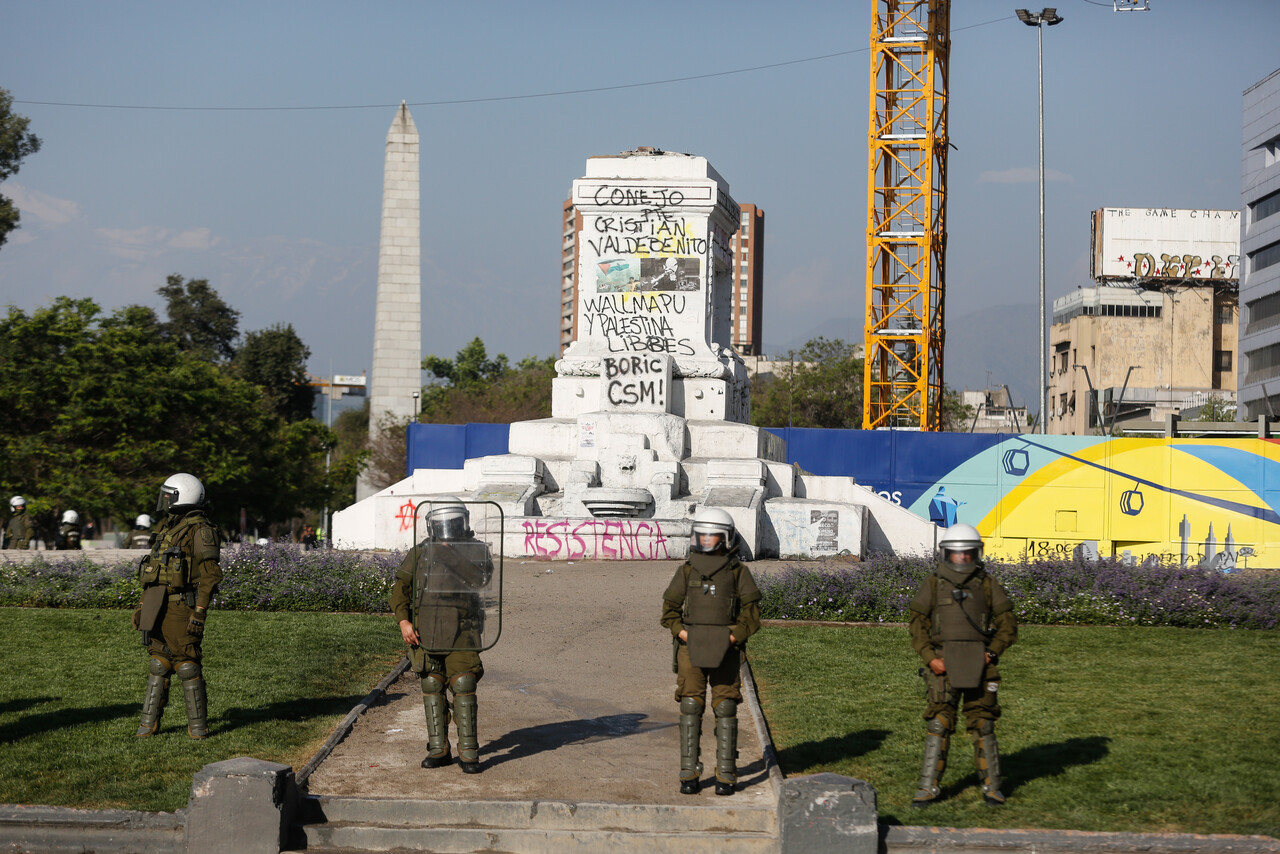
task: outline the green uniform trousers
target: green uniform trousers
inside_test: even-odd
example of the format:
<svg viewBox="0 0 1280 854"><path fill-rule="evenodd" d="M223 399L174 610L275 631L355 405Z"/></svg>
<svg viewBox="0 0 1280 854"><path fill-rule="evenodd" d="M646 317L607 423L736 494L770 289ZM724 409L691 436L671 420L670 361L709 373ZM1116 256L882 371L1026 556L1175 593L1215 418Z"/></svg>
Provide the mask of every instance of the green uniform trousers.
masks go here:
<svg viewBox="0 0 1280 854"><path fill-rule="evenodd" d="M188 621L195 610L186 605L184 601L171 595L166 601L158 621L158 631L151 631L148 650L150 655L168 662L175 667L181 662L190 660L198 663L202 660L201 637L191 634L188 628Z"/></svg>
<svg viewBox="0 0 1280 854"><path fill-rule="evenodd" d="M731 647L726 653L720 664L714 668L702 668L692 665L686 643L680 643L677 653L677 685L675 696L677 703L687 696L697 698L705 703L708 684L712 687L710 708L715 709L725 698L741 703L740 652L737 647Z"/></svg>
<svg viewBox="0 0 1280 854"><path fill-rule="evenodd" d="M424 676L429 673L443 674L446 686L455 675L463 673L473 673L478 683L483 676L484 670L480 655L474 651L447 651L435 652L412 647L409 654L412 670L420 676Z"/></svg>
<svg viewBox="0 0 1280 854"><path fill-rule="evenodd" d="M995 665L986 664L981 685L970 689L957 689L952 687L945 675L939 677L927 668L923 668L926 685L927 707L923 717L928 720L942 715L949 721L953 730L958 720L958 712L962 705L967 731L976 733L982 721L996 721L1002 713L998 701L998 690L1000 676Z"/></svg>

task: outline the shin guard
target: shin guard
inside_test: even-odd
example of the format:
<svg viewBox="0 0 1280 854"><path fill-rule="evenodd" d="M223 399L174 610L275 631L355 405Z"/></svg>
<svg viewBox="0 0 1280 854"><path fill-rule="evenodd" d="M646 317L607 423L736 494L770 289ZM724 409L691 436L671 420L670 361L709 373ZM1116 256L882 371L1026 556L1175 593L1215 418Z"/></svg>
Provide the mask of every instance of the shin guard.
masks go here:
<svg viewBox="0 0 1280 854"><path fill-rule="evenodd" d="M144 695L140 724L136 733L136 737L149 737L158 731L162 714L168 699L170 668L168 663L156 658L151 658L149 668L149 672Z"/></svg>
<svg viewBox="0 0 1280 854"><path fill-rule="evenodd" d="M946 766L949 746L950 731L949 722L939 716L928 720L923 761L917 790L912 800L912 805L916 807L924 806L936 800L940 794L940 782Z"/></svg>
<svg viewBox="0 0 1280 854"><path fill-rule="evenodd" d="M737 738L738 732L736 714L737 702L727 699L722 701L714 708L717 751L716 776L717 786L717 794L730 794L737 780L736 766L737 752Z"/></svg>
<svg viewBox="0 0 1280 854"><path fill-rule="evenodd" d="M687 794L696 794L703 769L700 760L700 746L701 722L705 704L698 698L685 696L680 703L679 735L680 739L680 771L681 791Z"/></svg>
<svg viewBox="0 0 1280 854"><path fill-rule="evenodd" d="M207 706L206 684L202 677L200 665L192 661L185 661L177 667L176 672L182 682L188 722L188 734L191 739L200 740L208 737Z"/></svg>

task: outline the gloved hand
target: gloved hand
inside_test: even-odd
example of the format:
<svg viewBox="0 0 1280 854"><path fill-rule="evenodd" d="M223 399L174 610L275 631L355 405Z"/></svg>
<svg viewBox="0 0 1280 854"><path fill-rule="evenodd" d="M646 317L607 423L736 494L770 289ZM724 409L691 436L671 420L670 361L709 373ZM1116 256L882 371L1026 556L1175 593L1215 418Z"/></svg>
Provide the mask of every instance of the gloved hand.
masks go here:
<svg viewBox="0 0 1280 854"><path fill-rule="evenodd" d="M133 611L131 620L133 629L136 630L140 630L140 623L142 610L140 606Z"/></svg>
<svg viewBox="0 0 1280 854"><path fill-rule="evenodd" d="M188 621L188 633L198 638L202 637L205 624L205 612L198 611L193 612Z"/></svg>

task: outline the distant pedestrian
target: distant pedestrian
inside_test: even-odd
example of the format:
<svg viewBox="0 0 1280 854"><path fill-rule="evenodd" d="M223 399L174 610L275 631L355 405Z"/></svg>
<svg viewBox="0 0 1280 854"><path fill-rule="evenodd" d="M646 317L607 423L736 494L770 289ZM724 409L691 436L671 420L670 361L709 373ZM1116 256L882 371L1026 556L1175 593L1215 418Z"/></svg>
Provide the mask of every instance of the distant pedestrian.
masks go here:
<svg viewBox="0 0 1280 854"><path fill-rule="evenodd" d="M26 500L20 495L15 495L10 500L11 515L6 527L4 549L10 549L27 550L32 547L36 531L30 515L26 511Z"/></svg>
<svg viewBox="0 0 1280 854"><path fill-rule="evenodd" d="M80 526L78 513L74 510L67 510L62 515L55 543L56 550L82 550L82 534Z"/></svg>
<svg viewBox="0 0 1280 854"><path fill-rule="evenodd" d="M703 508L694 515L689 559L678 568L663 596L662 626L670 630L675 641L676 699L680 707L680 791L685 794L698 794L701 783L700 740L708 683L715 722L716 750L715 794L728 796L734 793L737 780L737 704L743 700L740 688L741 656L748 638L760 628L760 593L750 571L738 559L735 527L731 515L719 508Z"/></svg>
<svg viewBox="0 0 1280 854"><path fill-rule="evenodd" d="M154 522L149 514L140 514L135 520L133 528L127 539L127 549L149 549L152 541L151 528Z"/></svg>
<svg viewBox="0 0 1280 854"><path fill-rule="evenodd" d="M985 804L993 807L1003 804L998 746L994 730L1001 713L997 695L1000 679L996 661L1017 640L1017 620L1005 589L984 570L982 540L976 528L961 523L948 528L941 537L936 568L921 584L909 606L911 643L924 665L919 671L926 681L926 742L920 780L911 805L921 808L939 799L940 782L946 766L949 743L962 706L968 734L973 746Z"/></svg>

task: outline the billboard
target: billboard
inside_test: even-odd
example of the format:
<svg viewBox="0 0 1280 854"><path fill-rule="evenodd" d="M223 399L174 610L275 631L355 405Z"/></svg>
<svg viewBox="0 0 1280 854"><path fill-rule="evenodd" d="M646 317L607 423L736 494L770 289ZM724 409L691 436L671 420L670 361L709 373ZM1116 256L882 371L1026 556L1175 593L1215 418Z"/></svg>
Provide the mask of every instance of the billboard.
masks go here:
<svg viewBox="0 0 1280 854"><path fill-rule="evenodd" d="M1235 210L1116 208L1094 210L1091 230L1092 246L1090 276L1097 281L1120 280L1217 280L1237 282L1239 274L1240 212Z"/></svg>

